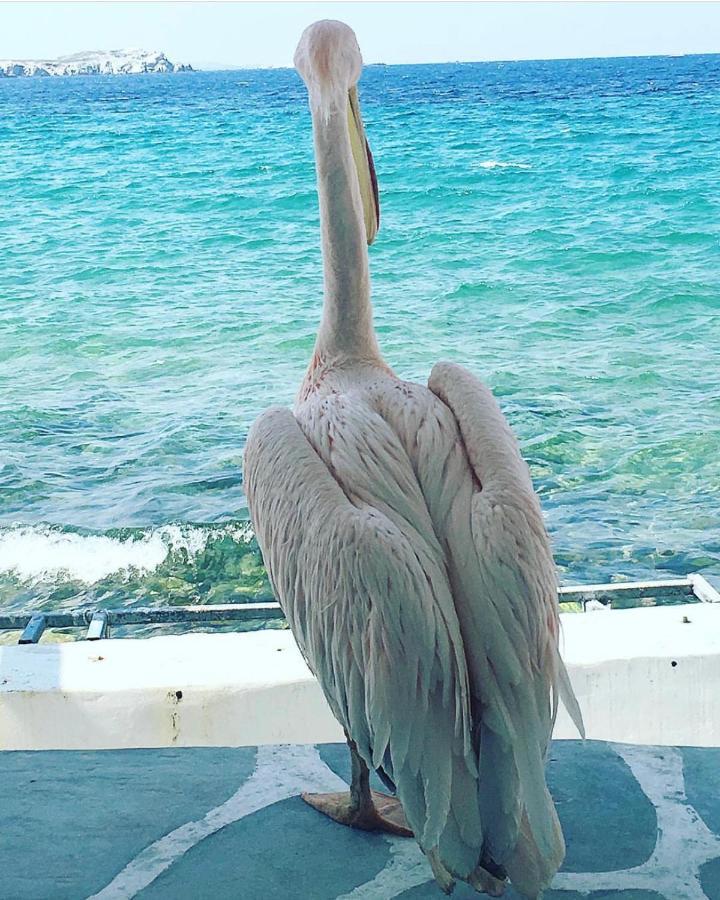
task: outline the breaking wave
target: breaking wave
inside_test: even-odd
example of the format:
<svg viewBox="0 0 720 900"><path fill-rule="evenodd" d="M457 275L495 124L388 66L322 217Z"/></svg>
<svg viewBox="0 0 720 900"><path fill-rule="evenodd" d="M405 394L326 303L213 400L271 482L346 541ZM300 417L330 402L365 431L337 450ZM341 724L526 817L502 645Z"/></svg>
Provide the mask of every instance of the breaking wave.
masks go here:
<svg viewBox="0 0 720 900"><path fill-rule="evenodd" d="M478 163L477 167L488 170L499 168L500 169L515 169L528 170L532 168L531 164L501 161L490 159Z"/></svg>
<svg viewBox="0 0 720 900"><path fill-rule="evenodd" d="M0 528L0 604L9 609L36 607L46 603L56 608L74 606L84 603L183 603L238 602L271 596L258 548L248 523L239 521L221 525L187 525L171 524L145 529L119 529L101 533L91 533L46 525L36 526L18 525Z"/></svg>

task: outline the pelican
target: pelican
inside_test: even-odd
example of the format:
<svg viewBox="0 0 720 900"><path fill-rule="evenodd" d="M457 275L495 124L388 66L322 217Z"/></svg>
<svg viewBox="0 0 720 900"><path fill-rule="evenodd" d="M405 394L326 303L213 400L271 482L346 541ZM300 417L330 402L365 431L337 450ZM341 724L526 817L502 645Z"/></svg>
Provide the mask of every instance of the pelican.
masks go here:
<svg viewBox="0 0 720 900"><path fill-rule="evenodd" d="M378 193L373 161L365 136L356 89L363 62L353 30L342 22L320 21L304 30L293 61L308 90L314 136L324 267L324 304L315 349L293 410L278 407L267 410L253 423L245 449L245 483L251 516L271 582L300 649L346 735L352 759L352 785L346 794L303 795L311 805L345 825L415 836L440 887L448 894L459 879L492 896L500 896L508 879L525 897L538 898L559 868L565 851L561 828L545 781L544 762L560 697L582 733L582 718L560 656L556 572L538 500L516 441L491 392L472 374L454 363L436 363L425 386L400 379L383 359L373 329L367 249L379 227ZM369 770L375 770L392 794L370 791Z"/></svg>

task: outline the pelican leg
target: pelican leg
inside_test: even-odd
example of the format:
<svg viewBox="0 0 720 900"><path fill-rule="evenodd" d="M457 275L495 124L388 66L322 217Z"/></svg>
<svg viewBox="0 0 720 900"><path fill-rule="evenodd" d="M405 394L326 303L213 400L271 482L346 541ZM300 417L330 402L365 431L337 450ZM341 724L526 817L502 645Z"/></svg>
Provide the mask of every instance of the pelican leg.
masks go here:
<svg viewBox="0 0 720 900"><path fill-rule="evenodd" d="M327 793L322 794L310 793L302 793L302 799L316 809L339 823L364 830L373 831L381 831L400 836L410 837L414 836L407 824L401 804L397 798L372 790L369 784L369 770L357 751L355 743L348 738L348 742L351 756L351 784L349 792Z"/></svg>

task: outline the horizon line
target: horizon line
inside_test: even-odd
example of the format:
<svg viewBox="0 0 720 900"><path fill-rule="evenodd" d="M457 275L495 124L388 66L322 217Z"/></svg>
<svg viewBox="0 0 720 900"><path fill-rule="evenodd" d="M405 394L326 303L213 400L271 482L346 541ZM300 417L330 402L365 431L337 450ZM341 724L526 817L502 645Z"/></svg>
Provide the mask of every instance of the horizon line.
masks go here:
<svg viewBox="0 0 720 900"><path fill-rule="evenodd" d="M567 57L563 56L535 57L523 57L498 59L448 60L424 62L365 62L362 68L383 67L449 65L471 65L532 62L566 62L577 61L668 58L677 58L707 56L720 56L720 49L711 51L693 52L641 53L633 54ZM196 71L239 71L294 70L294 66L290 65L259 64L251 65L234 64L196 63L191 63Z"/></svg>

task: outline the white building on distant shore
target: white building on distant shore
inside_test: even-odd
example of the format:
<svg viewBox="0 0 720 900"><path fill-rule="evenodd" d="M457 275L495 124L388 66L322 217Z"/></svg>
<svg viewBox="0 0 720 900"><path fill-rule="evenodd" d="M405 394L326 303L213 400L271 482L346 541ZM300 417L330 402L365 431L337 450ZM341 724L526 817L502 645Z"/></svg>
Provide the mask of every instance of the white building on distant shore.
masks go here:
<svg viewBox="0 0 720 900"><path fill-rule="evenodd" d="M178 64L171 62L163 52L142 50L113 50L84 52L61 57L53 60L0 60L0 77L59 76L92 75L110 75L183 72L193 70L189 64Z"/></svg>

